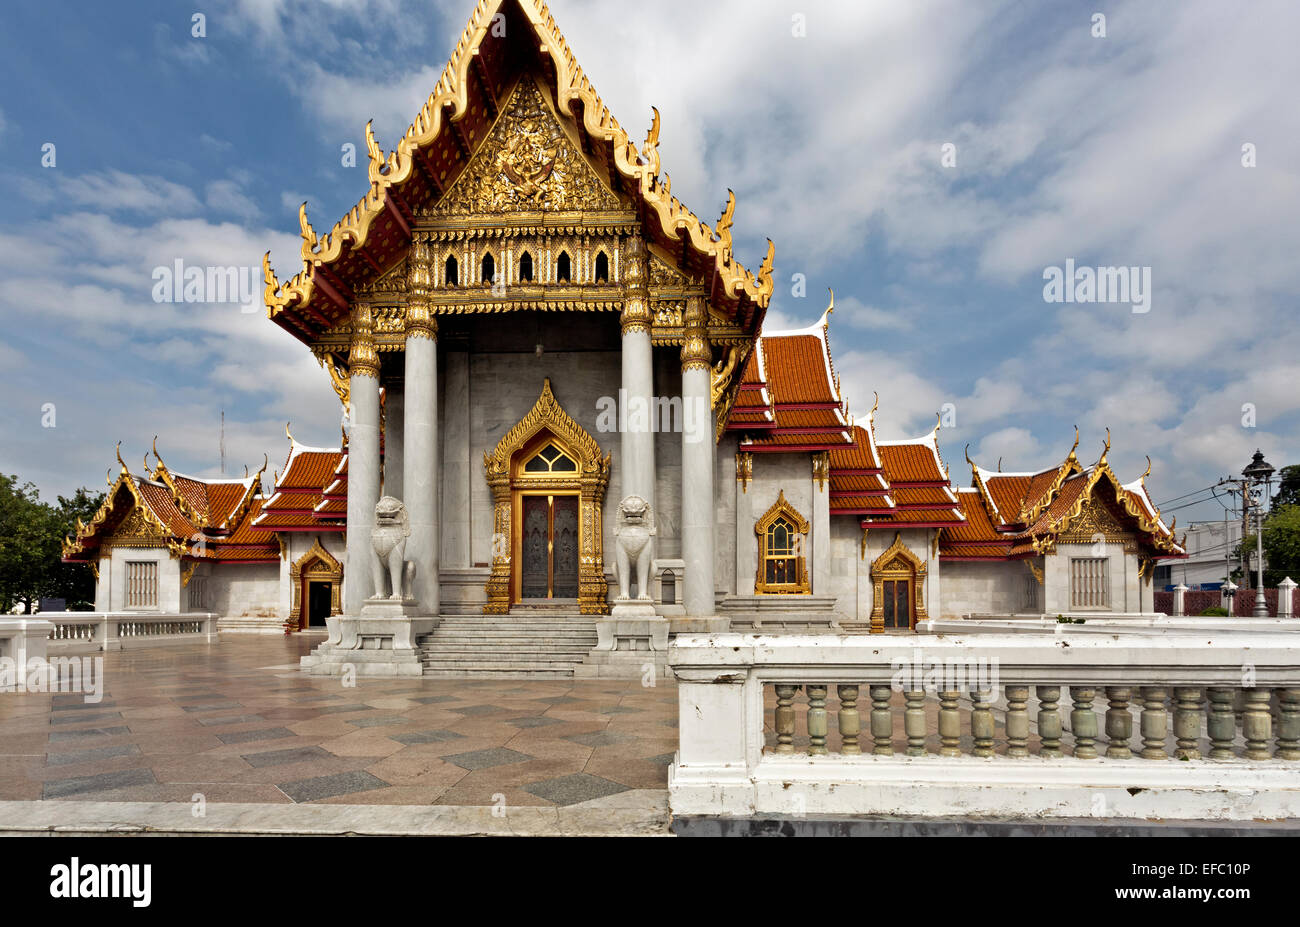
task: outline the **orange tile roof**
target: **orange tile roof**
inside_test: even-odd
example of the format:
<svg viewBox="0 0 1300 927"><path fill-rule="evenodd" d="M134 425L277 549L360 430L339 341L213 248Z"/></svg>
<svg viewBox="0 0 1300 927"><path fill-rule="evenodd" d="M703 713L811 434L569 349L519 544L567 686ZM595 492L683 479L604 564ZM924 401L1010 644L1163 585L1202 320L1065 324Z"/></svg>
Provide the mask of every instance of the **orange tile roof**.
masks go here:
<svg viewBox="0 0 1300 927"><path fill-rule="evenodd" d="M902 482L948 482L948 477L940 468L935 454L930 445L922 443L892 443L880 442L878 446L881 455L882 463L891 486Z"/></svg>

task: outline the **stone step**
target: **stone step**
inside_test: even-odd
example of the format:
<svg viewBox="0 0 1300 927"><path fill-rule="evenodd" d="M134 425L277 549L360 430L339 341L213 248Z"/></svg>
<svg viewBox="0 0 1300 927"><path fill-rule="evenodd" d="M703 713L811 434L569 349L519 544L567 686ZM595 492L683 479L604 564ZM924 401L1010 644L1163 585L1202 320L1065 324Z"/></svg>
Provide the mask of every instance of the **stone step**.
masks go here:
<svg viewBox="0 0 1300 927"><path fill-rule="evenodd" d="M572 678L575 665L582 663L597 641L594 620L573 614L549 612L543 616L455 616L442 618L433 632L418 638L423 673L427 676L447 678Z"/></svg>
<svg viewBox="0 0 1300 927"><path fill-rule="evenodd" d="M502 633L486 633L476 634L465 631L458 631L448 634L438 634L436 641L489 641L504 644L509 641L524 641L561 644L572 644L579 641L595 641L595 634L588 632L548 632L544 634L522 634L518 632Z"/></svg>
<svg viewBox="0 0 1300 927"><path fill-rule="evenodd" d="M553 670L533 669L495 670L460 669L447 670L431 669L426 667L423 673L423 678L444 679L573 679L573 669Z"/></svg>

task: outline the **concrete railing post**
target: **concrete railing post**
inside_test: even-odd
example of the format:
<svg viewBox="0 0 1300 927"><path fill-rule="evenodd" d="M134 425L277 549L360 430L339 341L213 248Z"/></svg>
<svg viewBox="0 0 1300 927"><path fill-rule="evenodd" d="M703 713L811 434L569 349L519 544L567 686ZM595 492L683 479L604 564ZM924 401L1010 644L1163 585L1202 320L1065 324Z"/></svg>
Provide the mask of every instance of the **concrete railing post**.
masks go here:
<svg viewBox="0 0 1300 927"><path fill-rule="evenodd" d="M1173 616L1185 616L1185 593L1189 590L1185 584L1179 583L1173 590Z"/></svg>
<svg viewBox="0 0 1300 927"><path fill-rule="evenodd" d="M1278 618L1293 618L1294 593L1297 583L1288 576L1278 585Z"/></svg>

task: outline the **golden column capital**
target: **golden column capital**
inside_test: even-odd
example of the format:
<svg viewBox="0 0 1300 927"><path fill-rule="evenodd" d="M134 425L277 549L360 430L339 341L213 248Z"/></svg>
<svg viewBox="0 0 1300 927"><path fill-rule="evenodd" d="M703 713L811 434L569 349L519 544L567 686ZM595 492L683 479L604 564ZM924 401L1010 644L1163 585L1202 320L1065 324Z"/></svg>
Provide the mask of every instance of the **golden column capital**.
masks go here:
<svg viewBox="0 0 1300 927"><path fill-rule="evenodd" d="M367 303L359 302L352 307L352 332L349 359L349 376L368 376L379 379L379 360L375 345L371 309Z"/></svg>
<svg viewBox="0 0 1300 927"><path fill-rule="evenodd" d="M432 312L429 294L432 283L430 248L427 239L417 235L413 240L407 257L407 289L408 295L405 319L406 338L426 338L437 340L437 322Z"/></svg>
<svg viewBox="0 0 1300 927"><path fill-rule="evenodd" d="M625 296L624 307L620 319L623 335L639 331L649 332L651 325L651 318L647 282L648 276L647 253L644 241L640 236L634 236L627 241L622 273Z"/></svg>
<svg viewBox="0 0 1300 927"><path fill-rule="evenodd" d="M703 296L692 296L687 299L684 317L684 337L680 355L682 370L685 371L696 368L711 370L712 362L712 352L707 335L707 313Z"/></svg>

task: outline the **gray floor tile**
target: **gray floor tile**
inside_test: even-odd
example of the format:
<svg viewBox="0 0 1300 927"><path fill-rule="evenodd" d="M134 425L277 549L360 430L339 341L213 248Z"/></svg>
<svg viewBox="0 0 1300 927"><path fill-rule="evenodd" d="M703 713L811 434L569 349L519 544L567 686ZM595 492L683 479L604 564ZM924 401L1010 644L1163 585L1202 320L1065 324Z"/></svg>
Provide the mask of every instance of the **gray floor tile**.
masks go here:
<svg viewBox="0 0 1300 927"><path fill-rule="evenodd" d="M472 771L487 768L524 762L533 759L533 757L507 748L499 747L442 757L445 761Z"/></svg>
<svg viewBox="0 0 1300 927"><path fill-rule="evenodd" d="M80 740L86 738L108 736L114 736L131 733L127 726L114 726L108 727L59 732L51 732L49 739L50 744Z"/></svg>
<svg viewBox="0 0 1300 927"><path fill-rule="evenodd" d="M523 728L534 728L563 722L559 719L550 718L542 716L527 716L525 717L507 719L502 723Z"/></svg>
<svg viewBox="0 0 1300 927"><path fill-rule="evenodd" d="M387 787L390 784L366 771L352 771L280 784L278 787L296 802L306 802Z"/></svg>
<svg viewBox="0 0 1300 927"><path fill-rule="evenodd" d="M374 718L366 717L368 718L353 719L347 722L355 726L363 728L398 725L410 723L410 719L403 717L388 717Z"/></svg>
<svg viewBox="0 0 1300 927"><path fill-rule="evenodd" d="M465 736L453 731L441 729L387 735L390 740L409 745L443 742L461 738Z"/></svg>
<svg viewBox="0 0 1300 927"><path fill-rule="evenodd" d="M296 736L292 731L282 727L275 728L240 732L232 732L223 734L219 733L215 735L225 744L236 744L266 740L288 738Z"/></svg>
<svg viewBox="0 0 1300 927"><path fill-rule="evenodd" d="M47 754L46 765L51 766L70 765L107 759L122 756L137 755L141 752L136 744L119 744L72 752L51 752Z"/></svg>
<svg viewBox="0 0 1300 927"><path fill-rule="evenodd" d="M310 746L242 755L241 758L255 768L260 768L318 759L335 757L330 752L319 746Z"/></svg>
<svg viewBox="0 0 1300 927"><path fill-rule="evenodd" d="M47 800L99 791L104 791L135 786L157 784L151 769L131 769L94 775L46 781L43 786L42 798Z"/></svg>
<svg viewBox="0 0 1300 927"><path fill-rule="evenodd" d="M609 746L637 740L638 738L633 736L609 731L597 731L564 738L573 742L592 747Z"/></svg>
<svg viewBox="0 0 1300 927"><path fill-rule="evenodd" d="M604 797L628 791L628 787L603 778L584 773L580 773L541 781L523 787L524 791L563 806Z"/></svg>

